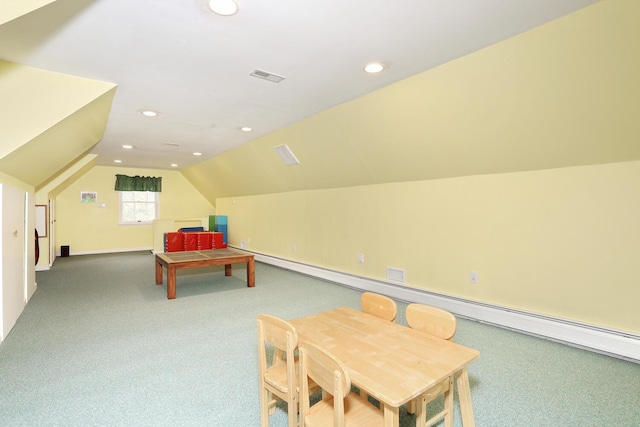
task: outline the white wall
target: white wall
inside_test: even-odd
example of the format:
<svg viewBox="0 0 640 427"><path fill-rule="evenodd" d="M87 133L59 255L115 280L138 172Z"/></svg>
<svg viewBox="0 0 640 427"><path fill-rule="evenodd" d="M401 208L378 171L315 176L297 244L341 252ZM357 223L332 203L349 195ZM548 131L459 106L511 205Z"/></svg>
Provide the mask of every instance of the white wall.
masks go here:
<svg viewBox="0 0 640 427"><path fill-rule="evenodd" d="M25 235L25 214L26 192L20 190L5 184L0 184L1 237L2 244L0 248L0 274L2 278L1 284L0 301L0 342L5 339L24 309L26 302L25 282L26 278L25 269L25 250L26 246Z"/></svg>

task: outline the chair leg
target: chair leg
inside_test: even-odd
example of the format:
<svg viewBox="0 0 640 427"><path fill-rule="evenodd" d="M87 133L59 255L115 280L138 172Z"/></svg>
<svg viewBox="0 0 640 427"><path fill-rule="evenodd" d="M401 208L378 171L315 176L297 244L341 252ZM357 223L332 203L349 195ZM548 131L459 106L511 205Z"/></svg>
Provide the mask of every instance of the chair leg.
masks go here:
<svg viewBox="0 0 640 427"><path fill-rule="evenodd" d="M423 394L418 398L408 403L407 410L410 413L415 412L416 416L416 427L426 427L431 426L443 418L445 427L453 427L453 377L448 377L446 385L446 389L444 389L444 408L438 413L429 418L427 416L427 404L442 393L443 388L439 385L435 388Z"/></svg>
<svg viewBox="0 0 640 427"><path fill-rule="evenodd" d="M288 427L297 427L298 425L298 399L296 398L292 398L288 403Z"/></svg>
<svg viewBox="0 0 640 427"><path fill-rule="evenodd" d="M414 406L416 417L416 427L426 427L426 419L427 413L426 409L427 405L427 399L423 396L413 400Z"/></svg>
<svg viewBox="0 0 640 427"><path fill-rule="evenodd" d="M260 427L269 427L269 417L270 407L269 409L270 393L263 387L260 392Z"/></svg>
<svg viewBox="0 0 640 427"><path fill-rule="evenodd" d="M444 420L444 427L453 427L453 399L454 395L453 390L453 375L449 379L449 386L447 391L445 391L444 398L444 409L445 413Z"/></svg>

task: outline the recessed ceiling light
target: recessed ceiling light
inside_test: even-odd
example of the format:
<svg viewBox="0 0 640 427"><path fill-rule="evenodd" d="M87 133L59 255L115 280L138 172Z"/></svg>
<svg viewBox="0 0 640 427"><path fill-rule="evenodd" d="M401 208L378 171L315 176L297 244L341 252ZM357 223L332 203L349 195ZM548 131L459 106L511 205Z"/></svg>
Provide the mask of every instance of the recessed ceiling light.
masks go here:
<svg viewBox="0 0 640 427"><path fill-rule="evenodd" d="M224 16L231 16L237 13L239 9L236 0L208 0L208 6L210 10L219 15Z"/></svg>
<svg viewBox="0 0 640 427"><path fill-rule="evenodd" d="M376 73L381 72L384 68L383 64L379 63L369 63L371 64L367 64L364 68L364 71L368 73Z"/></svg>
<svg viewBox="0 0 640 427"><path fill-rule="evenodd" d="M131 149L134 147L131 145L123 145L122 148L127 149Z"/></svg>
<svg viewBox="0 0 640 427"><path fill-rule="evenodd" d="M196 156L200 156L203 154L199 152L194 152L193 155Z"/></svg>
<svg viewBox="0 0 640 427"><path fill-rule="evenodd" d="M242 127L241 130L245 132L251 132L253 129L250 127Z"/></svg>
<svg viewBox="0 0 640 427"><path fill-rule="evenodd" d="M174 167L178 167L178 164L172 163L170 166L176 168Z"/></svg>
<svg viewBox="0 0 640 427"><path fill-rule="evenodd" d="M158 116L158 113L154 111L150 110L145 110L144 112L143 110L141 114L147 117L154 117Z"/></svg>
<svg viewBox="0 0 640 427"><path fill-rule="evenodd" d="M114 160L114 163L122 163L122 161L120 160Z"/></svg>

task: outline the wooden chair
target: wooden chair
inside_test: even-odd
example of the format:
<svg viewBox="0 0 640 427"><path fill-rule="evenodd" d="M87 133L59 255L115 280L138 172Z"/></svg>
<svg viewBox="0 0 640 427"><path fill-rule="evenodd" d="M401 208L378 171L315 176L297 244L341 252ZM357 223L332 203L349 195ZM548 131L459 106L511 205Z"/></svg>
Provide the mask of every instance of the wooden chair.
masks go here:
<svg viewBox="0 0 640 427"><path fill-rule="evenodd" d="M351 385L350 378L347 370L341 362L328 352L310 343L302 342L299 349L300 355L300 427L380 427L384 425L384 417L382 411L354 393L350 393ZM311 381L321 387L323 398L312 406L310 404L309 384Z"/></svg>
<svg viewBox="0 0 640 427"><path fill-rule="evenodd" d="M443 418L445 427L453 427L453 375L437 384L422 395L416 400L409 402L408 409L409 413L416 413L416 427L426 427L431 425ZM407 323L411 328L419 330L439 338L452 341L457 328L457 320L453 314L445 310L435 307L422 304L412 303L407 306L405 315ZM440 412L427 420L427 412L426 408L428 403L444 393L444 409ZM418 409L414 410L417 403Z"/></svg>
<svg viewBox="0 0 640 427"><path fill-rule="evenodd" d="M260 417L261 427L269 427L269 416L275 409L276 397L288 403L288 427L296 427L298 423L298 412L299 394L297 372L297 361L294 353L298 345L298 337L294 327L289 322L274 316L266 314L259 314L257 318L258 330L259 373L260 381ZM273 347L273 357L270 363L267 359L267 346Z"/></svg>
<svg viewBox="0 0 640 427"><path fill-rule="evenodd" d="M369 292L362 293L361 300L360 300L362 311L384 319L390 321L395 321L397 314L397 306L394 300L386 296Z"/></svg>
<svg viewBox="0 0 640 427"><path fill-rule="evenodd" d="M379 294L370 292L366 292L362 294L360 301L362 310L361 311L392 322L396 320L397 314L397 305L394 300L386 296ZM364 391L360 390L359 393L364 399L368 399L368 395Z"/></svg>

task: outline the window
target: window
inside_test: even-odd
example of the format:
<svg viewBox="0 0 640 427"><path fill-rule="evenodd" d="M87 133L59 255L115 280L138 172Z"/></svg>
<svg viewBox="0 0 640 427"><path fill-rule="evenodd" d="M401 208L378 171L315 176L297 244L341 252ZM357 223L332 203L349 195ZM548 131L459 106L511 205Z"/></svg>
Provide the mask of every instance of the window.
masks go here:
<svg viewBox="0 0 640 427"><path fill-rule="evenodd" d="M159 193L155 192L137 191L119 191L120 203L120 224L151 224L154 219L158 218L159 206Z"/></svg>

